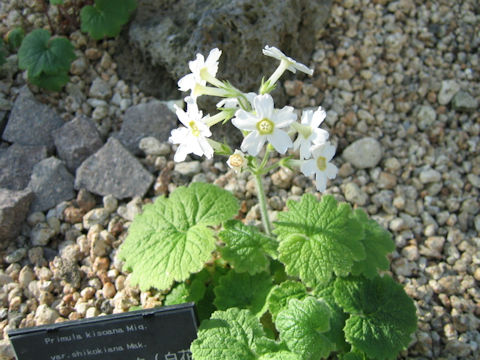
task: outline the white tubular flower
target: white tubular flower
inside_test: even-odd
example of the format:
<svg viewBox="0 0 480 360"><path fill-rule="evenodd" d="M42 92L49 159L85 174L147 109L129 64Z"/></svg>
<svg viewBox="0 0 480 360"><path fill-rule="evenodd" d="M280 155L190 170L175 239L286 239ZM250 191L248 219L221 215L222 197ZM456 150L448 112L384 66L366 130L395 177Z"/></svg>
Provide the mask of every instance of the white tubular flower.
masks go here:
<svg viewBox="0 0 480 360"><path fill-rule="evenodd" d="M320 107L314 112L308 109L302 112L301 124L295 123L291 124L293 128L298 131L298 135L293 145L294 150L300 149L300 159L308 159L312 156L310 150L313 144L317 145L325 143L328 139L329 135L327 131L319 128L320 124L325 120L326 114L325 110Z"/></svg>
<svg viewBox="0 0 480 360"><path fill-rule="evenodd" d="M301 168L302 173L308 176L315 174L316 187L319 192L324 192L326 188L327 179L334 179L338 172L338 168L333 164L329 162L333 157L335 153L335 147L328 142L320 145L314 145L311 150L313 157L313 159L306 160L302 163Z"/></svg>
<svg viewBox="0 0 480 360"><path fill-rule="evenodd" d="M262 51L264 55L272 57L288 64L287 69L295 74L297 69L298 70L305 73L309 75L313 75L313 69L308 68L306 65L302 64L287 56L281 51L275 47L266 45Z"/></svg>
<svg viewBox="0 0 480 360"><path fill-rule="evenodd" d="M288 148L293 146L291 139L286 132L279 129L287 127L296 120L296 115L293 111L293 107L287 106L280 110L274 109L273 98L268 94L263 95L257 95L253 100L254 114L243 110L238 110L232 120L233 125L242 130L250 132L244 139L241 145L241 150L249 153L250 155L255 156L259 153L266 141L270 142L277 152L284 154Z"/></svg>
<svg viewBox="0 0 480 360"><path fill-rule="evenodd" d="M187 154L192 153L199 156L205 155L208 158L212 158L214 151L206 138L212 136L208 126L204 122L204 118L202 118L202 114L193 98L187 97L185 100L187 104L187 112L175 105L176 113L180 121L185 127L182 127L172 130L169 140L172 144L180 144L175 154L174 159L175 162L180 162L185 160Z"/></svg>
<svg viewBox="0 0 480 360"><path fill-rule="evenodd" d="M206 60L202 54L197 54L195 60L189 62L189 68L193 72L184 76L178 81L179 89L182 91L192 91L192 95L196 94L195 93L195 89L197 85L205 86L207 82L215 81L213 82L219 82L215 77L218 70L218 61L221 55L221 51L217 48L211 50Z"/></svg>
<svg viewBox="0 0 480 360"><path fill-rule="evenodd" d="M242 171L242 169L246 167L246 160L243 152L237 149L229 158L227 161L227 165L234 170L234 171L238 173Z"/></svg>

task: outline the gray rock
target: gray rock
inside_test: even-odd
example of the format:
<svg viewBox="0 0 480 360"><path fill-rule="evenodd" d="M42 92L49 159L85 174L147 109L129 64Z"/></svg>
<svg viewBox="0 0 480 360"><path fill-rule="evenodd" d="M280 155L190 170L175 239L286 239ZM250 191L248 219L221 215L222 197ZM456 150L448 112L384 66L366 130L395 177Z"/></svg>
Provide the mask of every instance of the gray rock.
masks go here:
<svg viewBox="0 0 480 360"><path fill-rule="evenodd" d="M220 67L221 78L227 79L244 91L256 90L259 85L258 80L261 75L268 75L278 64L274 61L267 61L261 51L265 44L277 47L298 61L305 62L309 60L315 43L304 39L317 37L328 18L332 0L315 1L301 0L272 1L236 0L213 0L207 1L183 0L179 1L163 0L146 0L139 3L136 17L131 24L129 31L129 44L123 50L130 52L131 45L140 50L145 59L151 59L152 64L162 66L171 77L177 80L188 72L188 61L193 59L196 53L207 55L212 48L217 47L224 51Z"/></svg>
<svg viewBox="0 0 480 360"><path fill-rule="evenodd" d="M169 144L162 142L160 142L157 138L148 136L150 137L141 138L139 145L139 147L145 154L150 155L158 156L167 155L169 154L171 150Z"/></svg>
<svg viewBox="0 0 480 360"><path fill-rule="evenodd" d="M65 161L66 165L69 170L74 172L83 161L98 150L102 145L103 143L97 130L93 122L86 117L80 116L67 123L53 132L54 141L59 158Z"/></svg>
<svg viewBox="0 0 480 360"><path fill-rule="evenodd" d="M62 126L64 122L56 112L50 107L37 101L26 85L21 90L15 102L7 123L6 127L3 133L3 139L7 141L25 145L44 145L53 150L54 146L52 134L52 131Z"/></svg>
<svg viewBox="0 0 480 360"><path fill-rule="evenodd" d="M56 310L49 307L45 304L40 304L36 310L34 319L37 326L42 325L53 324L60 316Z"/></svg>
<svg viewBox="0 0 480 360"><path fill-rule="evenodd" d="M109 99L112 95L112 91L108 83L102 79L98 77L96 78L95 78L89 90L89 95L95 98L103 99L105 100Z"/></svg>
<svg viewBox="0 0 480 360"><path fill-rule="evenodd" d="M433 169L425 169L420 172L419 177L420 181L425 184L428 183L437 182L441 180L441 174L437 171Z"/></svg>
<svg viewBox="0 0 480 360"><path fill-rule="evenodd" d="M192 176L200 172L201 172L201 163L198 161L187 161L189 162L184 162L176 163L174 169L176 171L185 176Z"/></svg>
<svg viewBox="0 0 480 360"><path fill-rule="evenodd" d="M94 154L84 161L81 166L77 169L75 183L75 189L85 188L92 193L104 196L110 194L118 199L122 199L135 196L143 196L148 190L154 179L153 177L127 149L115 138L110 138L105 145Z"/></svg>
<svg viewBox="0 0 480 360"><path fill-rule="evenodd" d="M177 127L177 118L175 114L168 109L167 105L157 100L154 100L148 103L136 105L128 109L125 114L120 132L115 135L129 151L135 154L140 154L140 150L139 145L142 138L149 137L153 137L162 142L167 141L170 135L171 130Z"/></svg>
<svg viewBox="0 0 480 360"><path fill-rule="evenodd" d="M30 240L33 246L44 246L48 244L51 238L52 238L57 234L54 229L53 229L46 223L40 223L36 225L35 225L31 231L30 236Z"/></svg>
<svg viewBox="0 0 480 360"><path fill-rule="evenodd" d="M34 166L33 172L28 187L30 189L35 193L35 198L31 207L33 211L45 211L55 206L61 202L69 200L76 196L73 188L74 178L68 171L62 161L54 157L50 157L40 162Z"/></svg>
<svg viewBox="0 0 480 360"><path fill-rule="evenodd" d="M358 169L371 168L375 167L381 159L382 155L382 149L380 144L377 140L373 138L368 137L356 141L350 145L344 150L342 155L345 160L349 162Z"/></svg>
<svg viewBox="0 0 480 360"><path fill-rule="evenodd" d="M472 112L476 110L478 108L478 104L477 100L468 93L464 91L458 91L455 95L452 102L453 109L457 110L458 111L468 112Z"/></svg>
<svg viewBox="0 0 480 360"><path fill-rule="evenodd" d="M25 146L17 144L12 144L6 151L0 152L0 187L7 188L13 190L23 190L28 184L34 165L47 157L47 148L44 146Z"/></svg>
<svg viewBox="0 0 480 360"><path fill-rule="evenodd" d="M431 106L427 105L424 105L419 107L417 117L417 122L419 129L424 130L432 125L435 121L437 116L435 111Z"/></svg>
<svg viewBox="0 0 480 360"><path fill-rule="evenodd" d="M364 206L367 202L368 200L368 196L357 184L353 182L348 182L345 186L343 190L345 195L346 200L352 203L356 204L360 206Z"/></svg>
<svg viewBox="0 0 480 360"><path fill-rule="evenodd" d="M29 190L16 191L5 189L0 189L0 247L3 247L6 243L6 241L15 238L20 232L22 224L28 213L31 202L33 199L33 193Z"/></svg>
<svg viewBox="0 0 480 360"><path fill-rule="evenodd" d="M456 82L455 80L443 80L442 83L440 91L438 96L438 100L439 104L443 105L447 105L452 99L456 93L460 90L460 86Z"/></svg>

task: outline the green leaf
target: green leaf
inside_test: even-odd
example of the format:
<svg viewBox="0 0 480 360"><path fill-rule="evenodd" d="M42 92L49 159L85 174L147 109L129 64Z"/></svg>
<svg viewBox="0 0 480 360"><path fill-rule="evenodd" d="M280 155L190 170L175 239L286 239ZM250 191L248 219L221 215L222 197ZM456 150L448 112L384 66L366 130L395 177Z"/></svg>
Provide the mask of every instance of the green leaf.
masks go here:
<svg viewBox="0 0 480 360"><path fill-rule="evenodd" d="M168 289L174 281L180 282L185 280L193 273L200 271L211 257L211 253L215 248L215 239L211 230L207 226L216 225L233 217L238 211L238 202L230 193L214 185L203 183L194 183L187 188L183 187L177 188L168 199L161 197L156 200L154 204L146 205L142 214L137 216L131 224L127 238L121 246L119 253L120 258L124 259L126 269L132 270L132 284L139 284L141 289L147 289L153 287L163 290Z"/></svg>
<svg viewBox="0 0 480 360"><path fill-rule="evenodd" d="M257 359L262 360L304 360L301 356L289 351L279 351L279 352L264 354Z"/></svg>
<svg viewBox="0 0 480 360"><path fill-rule="evenodd" d="M43 73L34 77L28 79L33 84L42 88L53 91L60 91L65 84L69 82L69 75L65 72L58 72L60 73L50 75Z"/></svg>
<svg viewBox="0 0 480 360"><path fill-rule="evenodd" d="M23 40L25 36L25 32L24 31L20 26L9 31L6 36L6 40L9 46L9 47L12 51L20 47Z"/></svg>
<svg viewBox="0 0 480 360"><path fill-rule="evenodd" d="M28 70L28 74L29 80L40 76L41 74L58 76L60 74L69 72L71 62L75 59L74 48L68 39L64 38L50 38L50 34L47 30L41 29L34 30L25 37L18 52L19 64L19 68L23 70Z"/></svg>
<svg viewBox="0 0 480 360"><path fill-rule="evenodd" d="M307 296L307 291L304 285L297 281L288 280L272 288L267 298L267 303L268 309L272 315L274 321L280 311L284 310L288 305L288 301L293 298L301 300Z"/></svg>
<svg viewBox="0 0 480 360"><path fill-rule="evenodd" d="M323 196L320 203L312 194L304 194L299 202L287 201L288 211L279 213L274 232L280 241L279 252L279 260L285 264L287 274L294 276L299 276L302 281L309 286L313 286L319 282L327 282L332 276L332 271L338 276L344 276L348 275L355 261L359 261L365 258L365 250L361 241L363 237L363 229L360 223L352 217L352 211L349 205L345 203L338 205L333 196Z"/></svg>
<svg viewBox="0 0 480 360"><path fill-rule="evenodd" d="M277 328L280 334L280 339L286 343L290 351L300 355L304 360L326 358L335 347L323 333L329 330L329 322L330 312L327 305L323 302L318 300L313 297L308 297L302 300L294 299L290 300L287 308L278 314L276 322Z"/></svg>
<svg viewBox="0 0 480 360"><path fill-rule="evenodd" d="M252 226L248 226L237 220L229 220L224 225L225 229L218 234L221 240L225 242L225 246L220 249L223 258L229 262L237 272L247 272L252 275L256 273L262 272L267 270L269 266L269 256L276 257L276 252L277 244L276 240L260 233L256 227Z"/></svg>
<svg viewBox="0 0 480 360"><path fill-rule="evenodd" d="M389 261L385 255L395 250L395 246L390 233L373 220L368 218L367 214L362 209L356 209L353 214L354 218L362 224L364 231L364 237L362 241L366 251L366 257L365 259L355 263L352 268L352 275L358 275L362 274L368 278L372 278L378 275L378 269L383 270L389 270Z"/></svg>
<svg viewBox="0 0 480 360"><path fill-rule="evenodd" d="M64 0L49 0L49 2L53 5L62 5L64 4Z"/></svg>
<svg viewBox="0 0 480 360"><path fill-rule="evenodd" d="M0 38L0 66L4 64L6 61L5 56L6 58L6 54L4 46L3 39Z"/></svg>
<svg viewBox="0 0 480 360"><path fill-rule="evenodd" d="M346 322L344 330L347 341L356 348L364 352L369 357L377 359L395 359L399 351L408 345L412 334L416 329L417 321L413 302L404 291L401 285L396 283L390 276L369 279L352 277L346 278L338 278L335 282L334 294L336 301L346 312L350 313L350 317Z"/></svg>
<svg viewBox="0 0 480 360"><path fill-rule="evenodd" d="M346 342L345 337L343 330L346 320L348 316L338 304L336 303L334 295L334 288L333 283L328 287L321 290L316 294L317 298L323 300L327 305L330 311L330 327L329 331L324 334L335 346L335 351L339 352L340 351L349 351L350 345Z"/></svg>
<svg viewBox="0 0 480 360"><path fill-rule="evenodd" d="M219 284L214 290L216 296L214 304L218 309L223 310L234 307L250 309L252 313L261 316L265 305L267 296L272 286L272 277L266 272L257 274L252 276L247 273L237 273L231 270L227 275L221 278Z"/></svg>
<svg viewBox="0 0 480 360"><path fill-rule="evenodd" d="M81 30L90 34L91 37L97 40L107 37L114 37L119 34L122 26L127 23L131 13L135 9L137 5L135 0L124 0L120 1L116 0L95 0L94 6L88 5L83 7L80 13L81 25Z"/></svg>
<svg viewBox="0 0 480 360"><path fill-rule="evenodd" d="M213 313L210 320L205 320L201 325L199 329L197 338L190 347L194 360L230 359L228 360L256 360L257 356L255 353L255 341L265 336L258 319L247 310L241 310L236 308L232 308L225 311L217 311Z"/></svg>

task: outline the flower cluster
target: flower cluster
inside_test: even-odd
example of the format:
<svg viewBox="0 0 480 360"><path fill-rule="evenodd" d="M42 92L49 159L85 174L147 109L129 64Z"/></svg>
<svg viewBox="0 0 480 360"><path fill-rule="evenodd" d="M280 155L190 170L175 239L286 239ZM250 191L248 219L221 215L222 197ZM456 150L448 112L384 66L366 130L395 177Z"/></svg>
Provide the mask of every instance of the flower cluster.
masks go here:
<svg viewBox="0 0 480 360"><path fill-rule="evenodd" d="M304 110L299 122L293 107L287 106L280 109L275 108L273 98L269 93L274 89L278 80L286 70L293 72L300 71L312 76L313 70L289 57L275 47L265 46L263 53L280 61L278 68L261 86L258 93L243 93L227 82L220 81L216 77L221 52L218 48L211 50L206 60L200 53L195 60L188 62L191 73L181 78L178 83L180 91L189 91L190 95L185 98L187 110L176 108L177 117L184 126L172 131L169 141L178 146L174 161L183 161L189 153L210 158L219 148L226 148L209 138L211 136L210 127L221 122L229 121L245 135L241 145L241 150L229 151L228 166L238 172L246 169L255 174L264 174L277 166L298 166L306 176L315 175L317 189L322 192L326 189L327 179L334 179L338 171L337 167L330 162L335 154L335 147L328 142L329 134L320 127L326 116L326 112L320 107L316 110ZM197 98L203 95L209 95L224 98L217 105L219 112L213 116L203 116L196 103ZM282 162L267 167L268 157L273 149L283 155L290 149L299 152L299 159ZM265 154L260 164L255 160L265 147Z"/></svg>

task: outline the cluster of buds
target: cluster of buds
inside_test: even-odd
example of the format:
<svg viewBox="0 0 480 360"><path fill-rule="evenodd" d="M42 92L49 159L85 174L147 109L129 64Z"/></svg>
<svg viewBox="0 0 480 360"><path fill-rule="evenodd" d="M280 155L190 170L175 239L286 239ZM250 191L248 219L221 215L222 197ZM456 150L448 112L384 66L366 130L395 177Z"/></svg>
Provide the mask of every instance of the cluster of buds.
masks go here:
<svg viewBox="0 0 480 360"><path fill-rule="evenodd" d="M211 50L206 60L200 53L195 60L188 62L191 73L181 78L178 83L180 90L191 93L185 98L186 111L176 106L176 113L183 126L171 132L170 142L178 145L174 160L178 162L184 161L187 155L191 153L212 158L215 153L229 156L227 163L229 167L239 172L246 170L263 174L280 165L297 166L307 176L315 175L316 186L318 191L325 192L327 179L334 179L338 171L337 167L330 162L335 153L335 147L328 142L329 133L320 127L326 116L326 112L320 107L316 110L304 110L299 123L293 107L287 106L280 109L275 109L273 99L269 93L274 89L278 80L286 70L293 72L300 71L312 76L313 70L289 57L275 47L266 46L263 50L263 54L279 60L280 64L267 81L263 80L258 93L243 93L228 82L222 81L216 78L221 51L217 49ZM230 120L233 125L243 132L244 138L239 149L232 152L229 147L210 139L211 134L210 127ZM197 98L203 95L217 96L223 98L217 105L219 111L215 116L203 115L196 102ZM282 155L290 149L299 152L299 159L295 160L290 157L272 166L266 167L269 154L273 149ZM257 164L256 157L266 145L265 154L261 165Z"/></svg>

